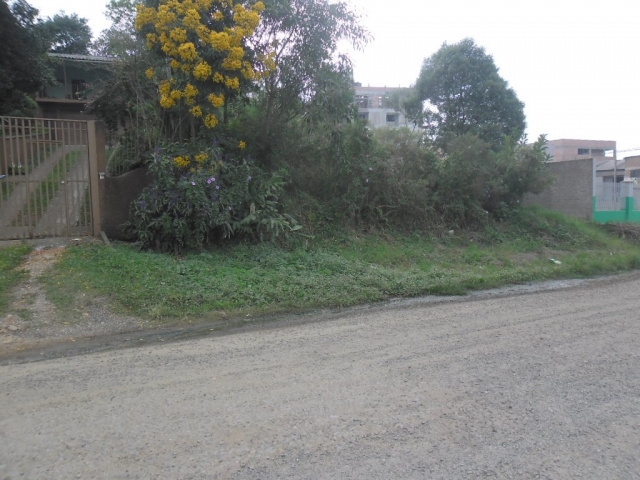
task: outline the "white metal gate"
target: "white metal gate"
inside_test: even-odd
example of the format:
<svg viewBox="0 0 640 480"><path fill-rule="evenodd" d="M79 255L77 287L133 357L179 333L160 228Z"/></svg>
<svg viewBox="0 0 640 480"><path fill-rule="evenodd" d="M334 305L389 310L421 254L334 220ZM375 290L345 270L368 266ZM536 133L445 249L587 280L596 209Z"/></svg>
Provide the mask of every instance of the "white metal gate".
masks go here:
<svg viewBox="0 0 640 480"><path fill-rule="evenodd" d="M597 186L596 193L596 197L597 201L596 205L598 211L616 211L625 209L626 198L623 193L622 187L623 183L617 183L609 182L607 183L603 183Z"/></svg>

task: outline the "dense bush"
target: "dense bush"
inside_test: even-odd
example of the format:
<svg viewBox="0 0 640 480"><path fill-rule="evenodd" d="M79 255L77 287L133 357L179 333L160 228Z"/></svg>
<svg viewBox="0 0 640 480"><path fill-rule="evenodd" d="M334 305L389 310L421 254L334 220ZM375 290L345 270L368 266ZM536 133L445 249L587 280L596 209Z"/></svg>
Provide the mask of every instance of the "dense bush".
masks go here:
<svg viewBox="0 0 640 480"><path fill-rule="evenodd" d="M501 218L520 202L526 192L539 193L549 180L544 165L547 160L544 137L531 145L506 139L503 146L497 151L474 135L464 135L453 140L444 154L432 146L422 133L404 129L385 129L373 130L356 121L333 126L323 125L305 129L303 125L294 125L290 132L291 138L284 138L278 151L277 164L289 168L291 185L286 191L297 200L288 202L303 208L295 211L306 224L318 224L317 219L354 226L390 226L403 229L429 229L435 225L470 226L484 223L488 217Z"/></svg>
<svg viewBox="0 0 640 480"><path fill-rule="evenodd" d="M373 137L376 147L378 170L371 187L376 192L378 219L385 224L390 224L397 228L410 229L424 229L437 222L433 202L434 189L437 177L438 158L434 152L426 143L422 134L405 128L401 129L382 129L375 131Z"/></svg>
<svg viewBox="0 0 640 480"><path fill-rule="evenodd" d="M178 252L184 249L198 249L209 243L231 237L235 233L240 233L264 240L273 239L282 234L299 228L293 218L279 212L278 202L284 183L282 177L276 174L268 174L246 160L238 161L228 158L223 161L219 147L215 146L197 148L193 145L173 144L156 152L150 169L155 177L155 182L145 190L132 206L132 219L126 226L127 231L136 238L142 247L162 251Z"/></svg>
<svg viewBox="0 0 640 480"><path fill-rule="evenodd" d="M449 221L462 226L472 225L489 215L499 218L520 202L524 194L528 192L539 193L550 180L544 166L548 158L545 149L545 140L543 136L532 145L507 139L499 151L493 151L492 146L473 135L463 135L452 140L448 148L448 154L442 157L438 163L437 183L433 200L437 212Z"/></svg>
<svg viewBox="0 0 640 480"><path fill-rule="evenodd" d="M335 227L413 229L479 225L490 216L502 218L529 192L539 192L546 184L544 138L529 146L503 135L522 131L521 104L513 97L517 129L503 124L513 116L500 109L487 117L487 104L474 104L475 120L482 128L449 128L452 116L438 116L437 138L427 129L374 130L357 118L351 61L337 52L338 41L348 40L357 47L367 42L368 35L345 3L322 0L275 0L246 7L236 0L232 2L202 2L189 14L177 3L167 10L152 2L135 12L134 3L110 6L113 15L127 14L129 30L113 30L104 42L125 59L114 65L114 79L92 105L92 111L102 117L112 130L122 129L109 163L110 173L136 167L150 160L155 182L135 201L127 230L145 248L176 252L239 236L256 240L272 239L299 228L294 217L308 227L308 233L334 231ZM458 69L477 86L487 83L462 65ZM488 56L488 77L506 88ZM227 30L236 24L243 27L230 40ZM134 19L143 31L137 38L133 28ZM419 81L423 94L429 94L429 85ZM398 98L397 109L406 108ZM121 33L127 41L120 47ZM279 46L278 38L288 40Z"/></svg>

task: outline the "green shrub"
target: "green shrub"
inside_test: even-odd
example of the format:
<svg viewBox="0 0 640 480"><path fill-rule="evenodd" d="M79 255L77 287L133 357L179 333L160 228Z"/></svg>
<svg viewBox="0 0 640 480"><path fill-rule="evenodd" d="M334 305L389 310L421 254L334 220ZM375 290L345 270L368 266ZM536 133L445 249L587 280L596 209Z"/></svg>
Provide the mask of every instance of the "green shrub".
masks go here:
<svg viewBox="0 0 640 480"><path fill-rule="evenodd" d="M259 240L273 239L282 234L299 228L291 216L280 213L278 200L284 185L282 176L274 174L270 175L246 160L238 161L228 158L223 161L221 149L215 145L171 144L155 153L150 169L155 177L154 183L144 191L132 205L132 219L126 226L127 231L136 239L142 247L162 251L179 252L185 249L198 249L209 243L227 239L236 234L246 235Z"/></svg>
<svg viewBox="0 0 640 480"><path fill-rule="evenodd" d="M374 138L377 158L377 173L371 186L375 193L374 197L377 201L376 209L384 223L406 230L423 229L438 221L433 202L434 188L436 184L438 159L434 152L426 145L422 134L405 128L399 129L381 129L374 131Z"/></svg>
<svg viewBox="0 0 640 480"><path fill-rule="evenodd" d="M542 136L532 145L507 139L503 147L497 152L487 143L472 135L463 135L452 140L447 150L448 154L439 161L437 184L434 195L434 205L439 214L460 226L468 226L484 222L488 214L500 219L508 214L509 210L519 204L526 192L540 193L550 180L544 165L548 159L545 149L546 140Z"/></svg>

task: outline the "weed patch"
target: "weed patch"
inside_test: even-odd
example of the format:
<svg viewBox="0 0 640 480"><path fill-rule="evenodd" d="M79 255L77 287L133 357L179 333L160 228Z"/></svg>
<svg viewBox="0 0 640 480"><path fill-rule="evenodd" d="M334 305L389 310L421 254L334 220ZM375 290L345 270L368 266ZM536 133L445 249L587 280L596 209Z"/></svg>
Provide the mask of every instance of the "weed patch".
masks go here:
<svg viewBox="0 0 640 480"><path fill-rule="evenodd" d="M10 295L11 291L24 277L26 273L18 268L24 258L30 251L30 247L23 244L18 246L0 247L0 314L4 313L9 305L10 301Z"/></svg>
<svg viewBox="0 0 640 480"><path fill-rule="evenodd" d="M317 238L302 245L284 247L271 244L225 246L216 250L188 254L180 257L150 252L142 252L129 245L119 243L112 249L98 244L69 248L64 257L44 278L50 299L60 305L70 305L78 292L108 296L119 310L147 317L164 318L168 317L238 315L296 311L321 307L337 307L381 301L391 298L427 295L464 295L467 291L550 279L584 277L627 270L640 267L640 246L609 235L597 225L571 219L538 209L525 209L518 218L489 226L483 231L427 236L420 235L343 233L338 242L333 238Z"/></svg>

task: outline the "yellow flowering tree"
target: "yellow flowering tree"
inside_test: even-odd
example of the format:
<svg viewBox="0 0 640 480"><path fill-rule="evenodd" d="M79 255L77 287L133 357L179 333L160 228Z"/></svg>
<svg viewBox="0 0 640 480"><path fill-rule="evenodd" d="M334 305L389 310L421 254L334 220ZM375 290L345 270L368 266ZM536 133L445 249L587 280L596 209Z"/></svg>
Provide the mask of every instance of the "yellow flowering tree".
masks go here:
<svg viewBox="0 0 640 480"><path fill-rule="evenodd" d="M273 66L272 55L263 51L258 54L250 48L248 40L259 25L264 5L261 1L253 2L233 0L160 0L158 7L139 5L135 27L146 37L148 48L167 58L167 68L162 72L150 67L146 75L158 82L161 106L166 109L184 106L191 116L202 120L206 128L214 128L225 115L228 100L240 94L247 85L268 75Z"/></svg>

